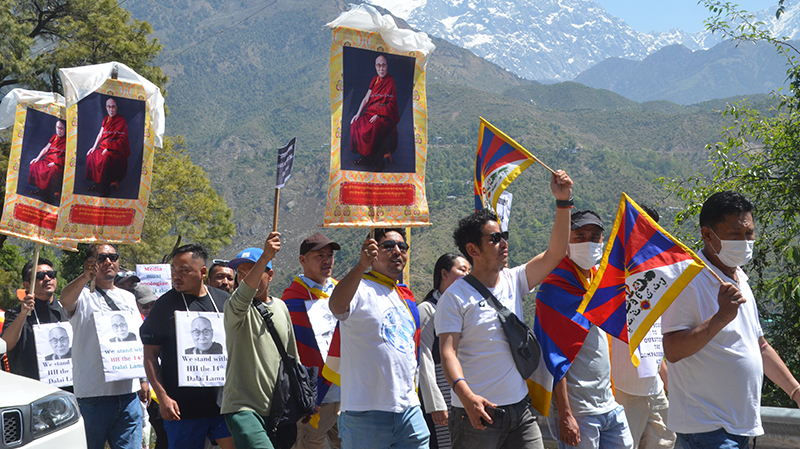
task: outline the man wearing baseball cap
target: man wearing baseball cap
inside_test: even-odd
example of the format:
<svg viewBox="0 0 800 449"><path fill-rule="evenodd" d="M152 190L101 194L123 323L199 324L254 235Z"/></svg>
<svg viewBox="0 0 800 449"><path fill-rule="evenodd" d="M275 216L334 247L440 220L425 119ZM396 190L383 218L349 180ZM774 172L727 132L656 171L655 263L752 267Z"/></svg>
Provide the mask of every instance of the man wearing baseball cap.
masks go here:
<svg viewBox="0 0 800 449"><path fill-rule="evenodd" d="M563 378L559 381L554 390L559 417L559 448L564 449L571 446L585 449L602 447L620 449L633 449L633 441L623 407L616 402L611 386L611 370L609 345L607 333L589 322L589 329L585 334L582 346ZM603 256L603 236L604 226L600 216L591 210L573 212L571 216L571 228L567 260L562 261L557 269L567 270L588 287L596 271L595 266Z"/></svg>
<svg viewBox="0 0 800 449"><path fill-rule="evenodd" d="M152 288L148 285L138 284L132 290L136 299L137 306L143 319L147 317L151 309L158 298L156 296Z"/></svg>
<svg viewBox="0 0 800 449"><path fill-rule="evenodd" d="M236 271L240 284L224 307L224 318L228 359L221 411L233 436L235 446L239 448L274 448L266 428L281 358L275 344L283 344L288 355L299 358L289 312L284 302L268 296L268 287L273 275L271 262L281 245L279 232L272 232L265 241L263 248L248 248L240 252L228 265ZM254 305L254 301L260 301L272 315L272 320L282 342L273 342L264 319Z"/></svg>
<svg viewBox="0 0 800 449"><path fill-rule="evenodd" d="M309 423L298 423L298 437L293 449L325 449L326 436L334 449L341 447L337 422L340 406L340 387L334 384L329 387L322 377L323 365L327 357L338 321L330 311L329 298L337 282L331 276L334 263L334 251L341 249L339 244L331 241L319 231L306 238L301 244L299 260L303 268L303 274L297 275L291 284L283 293L282 299L290 311L302 365L315 366L319 369L318 389L319 421L316 428Z"/></svg>

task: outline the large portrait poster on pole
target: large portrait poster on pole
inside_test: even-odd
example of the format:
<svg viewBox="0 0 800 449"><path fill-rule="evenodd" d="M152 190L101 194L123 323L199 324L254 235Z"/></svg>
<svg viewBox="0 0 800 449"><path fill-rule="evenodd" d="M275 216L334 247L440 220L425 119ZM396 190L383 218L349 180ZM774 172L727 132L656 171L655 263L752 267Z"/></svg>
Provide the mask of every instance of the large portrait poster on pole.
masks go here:
<svg viewBox="0 0 800 449"><path fill-rule="evenodd" d="M139 241L151 187L152 165L155 145L161 145L160 136L163 132L163 99L157 87L122 64L110 63L98 65L59 70L65 88L67 123L67 146L62 201L57 224L57 239L67 241L135 243Z"/></svg>
<svg viewBox="0 0 800 449"><path fill-rule="evenodd" d="M3 99L3 120L9 124L13 119L13 131L9 157L3 213L0 222L0 233L13 236L44 244L51 244L55 233L57 217L62 195L62 184L65 162L66 128L66 115L64 99L59 94L15 89ZM60 245L74 250L74 245Z"/></svg>
<svg viewBox="0 0 800 449"><path fill-rule="evenodd" d="M427 111L425 77L425 64L433 46L425 34L397 29L390 16L380 16L372 7L360 5L329 24L333 31L330 61L331 121L331 146L330 183L323 226L342 227L418 226L430 224L425 188L425 170L427 143ZM380 31L370 29L370 24L389 20ZM409 33L413 39L397 37ZM404 45L394 45L396 39Z"/></svg>

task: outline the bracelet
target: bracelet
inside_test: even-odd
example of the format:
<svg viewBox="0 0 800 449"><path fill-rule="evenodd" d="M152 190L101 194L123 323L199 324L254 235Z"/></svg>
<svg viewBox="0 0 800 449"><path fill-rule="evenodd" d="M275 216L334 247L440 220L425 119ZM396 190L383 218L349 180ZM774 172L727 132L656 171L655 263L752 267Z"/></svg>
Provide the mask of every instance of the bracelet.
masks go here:
<svg viewBox="0 0 800 449"><path fill-rule="evenodd" d="M763 350L768 344L768 342L766 341L760 346L760 350Z"/></svg>
<svg viewBox="0 0 800 449"><path fill-rule="evenodd" d="M556 200L556 207L560 209L568 209L573 207L573 198L571 197L567 200Z"/></svg>
<svg viewBox="0 0 800 449"><path fill-rule="evenodd" d="M790 399L794 400L793 399L794 394L799 390L800 390L800 385L799 385L793 389L789 395Z"/></svg>
<svg viewBox="0 0 800 449"><path fill-rule="evenodd" d="M459 381L465 381L466 383L466 379L462 377L460 378L455 379L452 385L453 390L454 389L456 385Z"/></svg>

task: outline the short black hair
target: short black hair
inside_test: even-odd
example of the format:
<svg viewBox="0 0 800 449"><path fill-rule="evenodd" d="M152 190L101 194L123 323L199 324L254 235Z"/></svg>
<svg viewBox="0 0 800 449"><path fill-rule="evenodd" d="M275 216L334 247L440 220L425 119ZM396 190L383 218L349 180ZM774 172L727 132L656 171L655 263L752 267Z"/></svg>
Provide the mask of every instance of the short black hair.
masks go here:
<svg viewBox="0 0 800 449"><path fill-rule="evenodd" d="M171 254L170 259L174 259L178 255L186 253L191 253L191 258L195 260L201 258L205 267L208 257L208 252L200 243L194 243L181 246L175 249Z"/></svg>
<svg viewBox="0 0 800 449"><path fill-rule="evenodd" d="M482 209L460 220L457 227L453 233L453 238L455 244L466 259L472 264L473 261L466 248L467 244L470 243L480 246L481 240L483 236L483 227L490 221L498 222L498 218L496 214L490 210L486 209Z"/></svg>
<svg viewBox="0 0 800 449"><path fill-rule="evenodd" d="M33 268L33 260L29 260L24 266L21 272L23 282L29 282L30 280L31 271ZM38 260L38 265L47 265L54 269L54 266L52 262L46 258L40 257Z"/></svg>
<svg viewBox="0 0 800 449"><path fill-rule="evenodd" d="M218 267L227 268L229 268L228 262L223 262L217 261L212 264L212 265L208 270L208 276L210 279L212 275L214 270ZM234 271L234 276L235 274L235 269Z"/></svg>
<svg viewBox="0 0 800 449"><path fill-rule="evenodd" d="M406 240L406 232L404 228L377 228L374 232L374 238L378 243L384 238L387 233L392 232L396 232L401 235L404 241Z"/></svg>
<svg viewBox="0 0 800 449"><path fill-rule="evenodd" d="M699 226L713 228L720 223L724 221L726 216L733 214L738 216L744 213L752 213L754 209L754 205L743 195L737 192L731 191L722 191L714 194L707 198L702 207L699 217Z"/></svg>
<svg viewBox="0 0 800 449"><path fill-rule="evenodd" d="M659 214L655 209L655 208L649 205L645 204L639 204L640 208L648 215L657 223L658 223L660 219L660 215Z"/></svg>

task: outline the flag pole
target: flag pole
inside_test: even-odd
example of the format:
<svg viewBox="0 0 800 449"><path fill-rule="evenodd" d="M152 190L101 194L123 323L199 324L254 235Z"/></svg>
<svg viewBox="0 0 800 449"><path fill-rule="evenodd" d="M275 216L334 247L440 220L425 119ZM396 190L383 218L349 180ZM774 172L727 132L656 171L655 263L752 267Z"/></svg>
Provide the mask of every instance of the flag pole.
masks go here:
<svg viewBox="0 0 800 449"><path fill-rule="evenodd" d="M272 232L276 232L278 228L277 226L279 213L280 190L280 188L276 188L275 191L274 208L273 223L273 227Z"/></svg>
<svg viewBox="0 0 800 449"><path fill-rule="evenodd" d="M29 294L35 296L35 283L37 275L37 270L38 266L41 247L41 243L35 243L33 260L32 269L30 274L29 287ZM26 316L30 315L31 311L28 311Z"/></svg>
<svg viewBox="0 0 800 449"><path fill-rule="evenodd" d="M720 284L724 283L724 280L712 269L707 265L706 266L706 267L709 271L716 279Z"/></svg>
<svg viewBox="0 0 800 449"><path fill-rule="evenodd" d="M90 293L94 293L96 289L96 272L92 277L92 278L90 282ZM92 255L95 259L97 265L97 245L93 243L93 248ZM95 266L95 271L96 269L96 264Z"/></svg>
<svg viewBox="0 0 800 449"><path fill-rule="evenodd" d="M539 159L539 158L534 156L534 160L540 164L545 168L551 172L553 174L555 174L555 171L546 164Z"/></svg>

